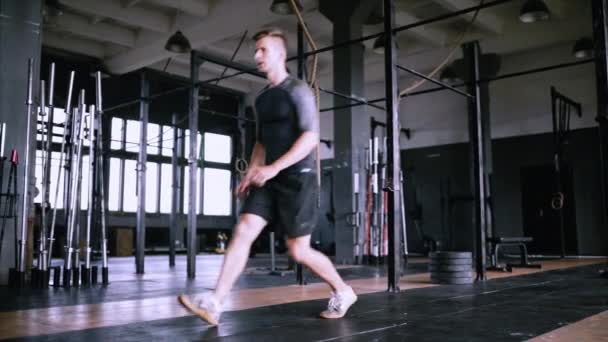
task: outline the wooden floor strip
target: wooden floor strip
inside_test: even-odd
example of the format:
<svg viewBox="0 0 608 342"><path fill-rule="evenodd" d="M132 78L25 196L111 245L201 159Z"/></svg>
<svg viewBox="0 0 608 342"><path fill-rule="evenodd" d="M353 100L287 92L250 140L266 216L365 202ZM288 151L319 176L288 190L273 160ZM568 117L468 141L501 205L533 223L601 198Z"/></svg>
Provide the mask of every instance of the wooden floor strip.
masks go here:
<svg viewBox="0 0 608 342"><path fill-rule="evenodd" d="M163 297L92 304L56 307L8 312L0 312L0 339L43 335L87 329L114 326L146 321L183 317L190 314L177 304L175 295ZM314 283L306 286L291 285L266 288L234 290L225 304L225 311L234 311L274 305L328 298L330 289L325 283ZM543 269L515 269L513 273L488 272L488 279L500 278L605 262L607 261L602 259L567 260L543 261ZM348 282L358 294L366 294L387 291L387 277L376 277L374 278L352 280ZM403 276L399 287L404 290L434 286L430 281L429 273Z"/></svg>
<svg viewBox="0 0 608 342"><path fill-rule="evenodd" d="M542 335L529 340L531 342L568 342L572 341L583 342L589 342L608 341L608 310L601 313L569 325L563 327Z"/></svg>

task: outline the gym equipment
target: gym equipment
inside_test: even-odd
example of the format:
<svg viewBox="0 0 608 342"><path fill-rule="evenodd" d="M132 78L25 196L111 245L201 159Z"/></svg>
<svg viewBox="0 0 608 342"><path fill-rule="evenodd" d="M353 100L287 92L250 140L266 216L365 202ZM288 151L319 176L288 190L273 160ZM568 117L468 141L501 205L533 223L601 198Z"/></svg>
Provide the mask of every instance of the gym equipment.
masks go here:
<svg viewBox="0 0 608 342"><path fill-rule="evenodd" d="M472 252L457 252L441 251L439 252L432 252L429 254L430 258L429 269L431 282L438 284L449 284L454 285L469 284L473 284L473 273Z"/></svg>
<svg viewBox="0 0 608 342"><path fill-rule="evenodd" d="M529 262L526 244L532 242L534 238L528 237L494 237L486 239L491 245L491 250L490 255L491 259L490 266L486 269L490 270L511 272L513 267L524 268L542 268L542 264L534 264ZM500 265L498 262L499 251L501 247L507 247L509 246L518 247L520 250L520 263L516 264L508 263L504 265Z"/></svg>
<svg viewBox="0 0 608 342"><path fill-rule="evenodd" d="M18 247L17 232L18 234L17 211L17 201L18 197L17 188L17 176L18 156L16 150L11 150L10 167L6 193L1 194L4 199L4 208L0 225L0 257L1 257L4 234L6 226L6 220L12 217L14 224L14 248L17 253ZM15 267L9 269L9 278L8 285L12 288L21 287L23 283L19 283L25 279L20 279L17 272L18 256L15 252ZM5 157L1 156L0 168L2 168L2 174L3 172Z"/></svg>
<svg viewBox="0 0 608 342"><path fill-rule="evenodd" d="M68 130L71 126L71 109L72 95L75 72L71 71L69 79L67 97L65 109L64 111L65 115L64 130L63 128L62 140L59 153L60 155L59 165L55 190L55 202L53 206L53 210L50 230L48 248L49 252L48 265L49 268L51 264L54 241L57 211L57 203L59 196L59 185L63 172L68 166L68 161L66 160L64 165L66 143ZM64 201L64 208L67 208L67 201ZM66 177L64 177L65 182Z"/></svg>
<svg viewBox="0 0 608 342"><path fill-rule="evenodd" d="M83 139L85 116L85 108L84 103L85 95L85 91L81 90L78 109L74 114L73 126L76 133L73 140L75 148L71 153L71 161L70 200L70 207L68 213L68 226L66 236L66 250L64 262L63 283L65 287L70 287L70 278L74 275L78 275L78 265L79 260L78 247L74 248L74 241L75 231L78 230L77 220L79 211L79 199L81 163ZM76 241L78 241L78 236L76 233ZM78 281L73 284L78 286ZM74 263L74 274L72 267Z"/></svg>
<svg viewBox="0 0 608 342"><path fill-rule="evenodd" d="M563 259L566 253L565 242L564 214L563 209L565 199L563 192L563 186L561 178L561 170L563 163L564 147L567 142L570 131L570 122L571 114L573 110L578 117L582 117L582 105L572 100L558 92L555 87L551 87L552 119L554 146L554 162L555 194L552 200L552 208L558 212L559 220L561 256Z"/></svg>
<svg viewBox="0 0 608 342"><path fill-rule="evenodd" d="M24 176L23 187L21 220L21 227L20 238L18 242L18 254L16 271L17 285L19 287L25 285L26 265L26 252L28 235L29 215L29 208L30 194L29 190L30 168L30 139L26 139L25 150ZM33 107L33 61L31 57L28 61L28 75L27 88L26 111L27 124L26 127L26 137L30 137L32 130L32 118L31 118Z"/></svg>

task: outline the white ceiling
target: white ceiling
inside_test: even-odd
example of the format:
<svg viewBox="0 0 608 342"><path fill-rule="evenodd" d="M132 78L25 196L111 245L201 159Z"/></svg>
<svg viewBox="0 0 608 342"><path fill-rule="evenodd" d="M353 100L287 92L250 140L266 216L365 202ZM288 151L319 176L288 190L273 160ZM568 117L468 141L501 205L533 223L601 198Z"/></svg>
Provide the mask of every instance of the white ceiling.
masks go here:
<svg viewBox="0 0 608 342"><path fill-rule="evenodd" d="M276 26L286 31L290 39L290 53L295 54L296 22L295 16L280 16L269 11L272 0L59 0L64 9L62 16L45 19L42 45L100 59L109 73L122 74L144 67L163 69L167 63L168 58L172 58L167 68L168 72L184 76L189 76L189 55L178 55L164 50L165 41L177 30L181 30L188 38L193 48L205 50L230 58L244 32L248 31L248 38L261 27ZM523 0L514 1L481 11L466 40L480 39L484 51L507 55L575 40L591 32L589 1L575 0L545 0L552 13L550 21L533 24L521 24L517 18ZM462 17L398 33L399 63L427 73L444 59L455 44L472 15ZM480 0L396 0L396 25L402 25L478 4ZM318 0L303 0L304 16L318 47L332 45L332 24L318 10ZM383 58L371 52L372 41L367 41L365 58L366 68L365 77L369 84L376 84L383 79ZM262 80L245 75L224 81L222 85L245 91L258 88ZM324 53L319 56L322 86L325 82L331 87L332 53ZM237 61L252 66L253 43L247 38L236 57ZM225 68L206 63L201 69L200 79L217 77ZM364 27L364 34L375 33L382 29L382 25Z"/></svg>

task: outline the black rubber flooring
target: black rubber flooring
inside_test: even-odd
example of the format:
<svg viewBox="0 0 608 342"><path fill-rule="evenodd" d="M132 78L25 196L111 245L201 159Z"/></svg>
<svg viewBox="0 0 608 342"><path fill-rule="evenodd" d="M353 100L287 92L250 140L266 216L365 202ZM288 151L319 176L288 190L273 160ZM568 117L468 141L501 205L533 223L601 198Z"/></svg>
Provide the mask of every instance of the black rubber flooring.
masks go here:
<svg viewBox="0 0 608 342"><path fill-rule="evenodd" d="M326 304L324 300L309 301L224 313L219 327L209 327L193 316L153 321L24 339L34 341L189 341L212 340L241 341L438 341L522 341L585 318L608 309L608 280L598 275L601 264L492 280L481 284L458 286L454 285L415 289L397 293L378 293L363 295L345 318L338 320L324 320L316 317Z"/></svg>

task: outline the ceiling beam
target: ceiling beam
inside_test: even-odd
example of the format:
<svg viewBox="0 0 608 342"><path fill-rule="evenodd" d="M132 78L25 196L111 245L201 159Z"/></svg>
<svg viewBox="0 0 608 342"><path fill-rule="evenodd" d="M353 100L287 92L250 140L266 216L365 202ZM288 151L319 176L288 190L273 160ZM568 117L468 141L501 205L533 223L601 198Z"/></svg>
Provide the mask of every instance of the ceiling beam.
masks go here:
<svg viewBox="0 0 608 342"><path fill-rule="evenodd" d="M181 0L177 1L173 0L148 0L149 2L166 7L178 10L195 16L200 18L205 17L209 14L209 5L208 0Z"/></svg>
<svg viewBox="0 0 608 342"><path fill-rule="evenodd" d="M431 45L440 47L444 45L448 37L447 33L439 29L427 26L425 27L418 27L405 31L419 39L431 44ZM395 23L397 27L407 25L421 20L405 11L401 10L397 10L395 14Z"/></svg>
<svg viewBox="0 0 608 342"><path fill-rule="evenodd" d="M65 13L58 17L50 24L48 24L48 28L57 31L68 32L76 36L90 39L101 42L108 42L127 47L132 47L135 45L136 35L133 31L119 26L103 23L99 23L96 25L90 25L90 21L83 17L69 13Z"/></svg>
<svg viewBox="0 0 608 342"><path fill-rule="evenodd" d="M193 49L207 48L213 43L241 33L246 29L254 31L278 18L265 7L261 8L259 1L223 0L214 3L215 5L211 7L209 16L204 20L198 20L195 24L183 27L182 31L190 41ZM123 53L106 60L105 64L110 72L120 74L132 71L159 62L175 54L163 49L169 34L165 35L158 35L155 40L147 42Z"/></svg>
<svg viewBox="0 0 608 342"><path fill-rule="evenodd" d="M201 69L214 74L211 78L218 77L224 72L225 66L213 63L208 61L201 64ZM229 79L239 81L245 81L256 84L267 84L265 78L252 75L248 74L243 74L229 78ZM173 60L170 64L174 61L179 64L186 66L190 66L190 61L189 56L184 56L180 55L173 58ZM228 68L224 75L226 76L239 72L234 69Z"/></svg>
<svg viewBox="0 0 608 342"><path fill-rule="evenodd" d="M241 79L234 78L220 81L219 86L237 90L246 93L250 92L252 88L249 81L245 81ZM184 64L182 61L171 61L164 71L168 73L181 76L186 78L190 78L190 70L189 63ZM199 74L199 79L202 80L218 77L221 70L217 71L217 66L213 66L215 67L210 69L207 67L201 67ZM166 60L150 65L150 68L161 71L165 68Z"/></svg>
<svg viewBox="0 0 608 342"><path fill-rule="evenodd" d="M494 34L501 34L503 31L504 21L500 18L486 11L480 11L475 21L474 25ZM472 7L479 5L479 0L433 0L444 8L452 11L456 11ZM470 21L474 15L474 12L463 15L462 18L465 18Z"/></svg>
<svg viewBox="0 0 608 342"><path fill-rule="evenodd" d="M142 1L140 0L122 0L122 6L125 8L129 8L134 6L138 3Z"/></svg>
<svg viewBox="0 0 608 342"><path fill-rule="evenodd" d="M156 32L167 33L171 30L171 17L161 12L136 7L128 8L123 7L121 0L106 0L102 1L92 0L60 0L61 4L66 6L92 15L110 18L127 25L142 27Z"/></svg>
<svg viewBox="0 0 608 342"><path fill-rule="evenodd" d="M42 45L79 54L94 57L101 59L105 56L105 52L104 44L93 42L87 39L83 39L66 34L60 34L48 31L44 31L42 38Z"/></svg>

